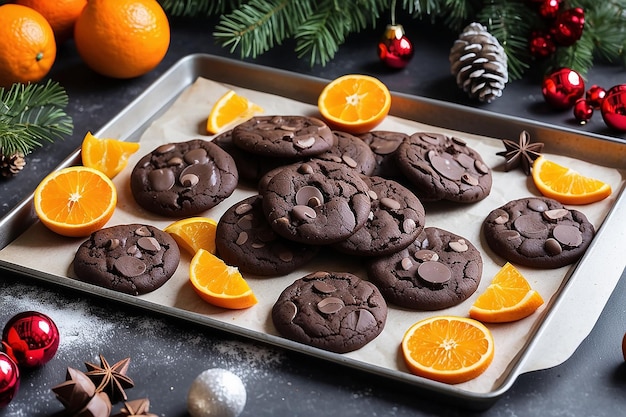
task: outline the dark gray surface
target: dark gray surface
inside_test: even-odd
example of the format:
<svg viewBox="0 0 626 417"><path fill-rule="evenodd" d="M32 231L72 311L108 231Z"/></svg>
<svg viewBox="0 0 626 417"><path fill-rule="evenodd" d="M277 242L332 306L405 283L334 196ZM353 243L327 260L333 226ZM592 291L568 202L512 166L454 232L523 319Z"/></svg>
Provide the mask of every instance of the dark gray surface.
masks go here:
<svg viewBox="0 0 626 417"><path fill-rule="evenodd" d="M56 357L43 368L23 373L20 393L8 407L0 411L0 416L49 416L63 409L49 389L63 380L66 366L82 368L85 361L96 362L99 352L112 362L131 356L130 374L137 386L127 392L130 398L150 397L154 414L166 416L186 416L185 402L189 384L202 370L214 367L229 369L241 376L247 388L248 400L243 416L286 416L331 415L358 416L388 415L392 416L471 415L500 416L621 416L625 407L626 369L621 351L621 340L626 328L626 284L621 280L591 334L568 361L552 369L522 375L511 389L490 409L481 413L446 404L408 387L298 354L263 345L173 319L138 310L2 272L0 279L0 326L17 312L31 309L49 314L59 325L64 340ZM503 97L488 106L471 103L457 87L449 74L447 53L455 34L433 32L432 28L403 23L415 46L415 57L406 69L399 71L385 69L376 56L378 30L353 36L340 49L336 59L325 67L311 67L304 61L297 61L290 44L272 51L253 62L331 79L346 73L361 72L379 76L392 90L454 102L588 132L624 138L624 134L610 131L597 113L587 126L577 127L570 112L554 112L545 105L538 83L532 76L507 85ZM74 118L75 131L71 138L45 147L29 156L26 170L13 180L0 182L0 217L32 192L41 178L78 147L86 131L96 131L119 112L174 63L188 54L200 52L230 56L212 43L210 23L204 21L174 20L172 24L172 43L168 55L155 71L135 80L110 80L97 75L83 66L71 42L61 48L51 77L67 88L70 99L68 111ZM588 76L588 85L599 84L607 88L626 81L624 68L598 65Z"/></svg>

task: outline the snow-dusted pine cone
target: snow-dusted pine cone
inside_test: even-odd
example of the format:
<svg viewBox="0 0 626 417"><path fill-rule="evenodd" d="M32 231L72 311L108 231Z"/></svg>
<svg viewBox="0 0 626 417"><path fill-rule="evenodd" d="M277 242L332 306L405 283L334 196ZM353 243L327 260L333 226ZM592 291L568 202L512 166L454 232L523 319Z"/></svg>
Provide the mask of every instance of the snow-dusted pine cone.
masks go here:
<svg viewBox="0 0 626 417"><path fill-rule="evenodd" d="M20 173L26 163L25 159L23 154L19 152L12 155L5 155L0 152L0 176L5 178L12 177Z"/></svg>
<svg viewBox="0 0 626 417"><path fill-rule="evenodd" d="M456 78L457 85L467 93L470 98L489 103L496 98L501 96L508 79L507 57L503 48L495 37L487 31L487 28L479 23L470 23L464 30L452 46L449 57L451 68L451 72Z"/></svg>

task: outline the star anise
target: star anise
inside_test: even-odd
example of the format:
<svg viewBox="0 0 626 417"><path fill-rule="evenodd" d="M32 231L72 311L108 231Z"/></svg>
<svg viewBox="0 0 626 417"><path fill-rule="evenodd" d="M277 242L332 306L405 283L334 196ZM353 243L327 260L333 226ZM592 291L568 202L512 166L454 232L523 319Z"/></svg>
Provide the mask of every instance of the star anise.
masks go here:
<svg viewBox="0 0 626 417"><path fill-rule="evenodd" d="M505 139L502 140L506 150L497 153L497 155L502 156L506 158L505 167L505 171L509 171L521 165L523 170L526 175L530 175L531 168L534 162L541 154L544 144L539 142L531 143L530 138L530 134L525 130L520 133L519 140L517 143L513 141Z"/></svg>
<svg viewBox="0 0 626 417"><path fill-rule="evenodd" d="M134 382L126 374L129 366L130 358L126 358L118 362L111 366L102 354L100 357L101 366L85 362L88 372L84 373L95 383L97 392L105 392L109 397L113 403L127 399L125 389L134 387Z"/></svg>
<svg viewBox="0 0 626 417"><path fill-rule="evenodd" d="M149 412L149 408L150 404L149 399L145 398L129 401L124 402L124 406L119 413L112 416L113 417L158 417L157 415Z"/></svg>

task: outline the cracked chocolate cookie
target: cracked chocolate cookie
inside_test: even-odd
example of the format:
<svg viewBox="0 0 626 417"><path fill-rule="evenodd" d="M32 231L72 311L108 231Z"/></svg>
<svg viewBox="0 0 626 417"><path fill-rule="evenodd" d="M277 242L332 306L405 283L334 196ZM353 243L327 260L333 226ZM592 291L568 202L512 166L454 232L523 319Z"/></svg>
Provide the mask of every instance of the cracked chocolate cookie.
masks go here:
<svg viewBox="0 0 626 417"><path fill-rule="evenodd" d="M257 116L236 126L233 130L232 135L233 143L240 148L253 154L278 158L303 158L317 155L329 150L335 144L335 137L330 128L322 121L316 118L303 116Z"/></svg>
<svg viewBox="0 0 626 417"><path fill-rule="evenodd" d="M237 266L240 271L264 276L288 274L310 261L319 251L319 247L291 241L280 236L271 229L263 212L261 196L257 195L245 199L233 205L222 215L218 223L216 233L216 245L219 256L229 265Z"/></svg>
<svg viewBox="0 0 626 417"><path fill-rule="evenodd" d="M299 163L288 166L273 175L263 190L263 209L270 225L274 231L285 238L299 242L318 245L335 243L349 237L365 224L370 213L371 205L368 186L357 172L339 163L318 160Z"/></svg>
<svg viewBox="0 0 626 417"><path fill-rule="evenodd" d="M289 339L337 353L344 353L356 350L364 346L378 336L384 328L387 315L387 305L379 290L372 284L350 273L328 272L315 272L297 280L282 292L273 307L271 314L274 325L280 334Z"/></svg>
<svg viewBox="0 0 626 417"><path fill-rule="evenodd" d="M594 228L583 213L565 208L562 204L552 199L541 197L531 197L511 201L489 213L483 223L482 229L486 242L495 253L511 263L538 268L558 268L575 262L582 256L591 242L595 234Z"/></svg>
<svg viewBox="0 0 626 417"><path fill-rule="evenodd" d="M414 190L423 201L432 201L445 200L464 203L471 203L482 200L488 196L491 190L492 180L491 170L483 161L478 152L469 147L462 139L435 133L420 133L414 134L400 144L395 154L399 168L408 180L415 186Z"/></svg>
<svg viewBox="0 0 626 417"><path fill-rule="evenodd" d="M147 211L169 217L183 217L198 214L215 206L232 194L238 183L238 172L233 158L216 144L199 139L189 141L162 145L143 157L135 166L131 174L131 191L136 202Z"/></svg>
<svg viewBox="0 0 626 417"><path fill-rule="evenodd" d="M371 175L376 167L376 159L374 153L364 141L357 137L348 133L339 131L333 131L336 138L335 145L328 151L314 157L318 159L342 163L364 175Z"/></svg>
<svg viewBox="0 0 626 417"><path fill-rule="evenodd" d="M79 280L120 292L135 295L144 294L155 290L167 282L177 269L180 258L179 247L170 235L153 226L138 224L128 224L109 227L95 232L78 248L73 264L74 272Z"/></svg>
<svg viewBox="0 0 626 417"><path fill-rule="evenodd" d="M454 306L465 300L475 292L481 280L483 264L479 250L466 239L448 231L434 227L426 227L414 242L406 248L389 256L376 258L369 262L367 266L368 277L380 290L387 302L402 307L417 310L438 310Z"/></svg>
<svg viewBox="0 0 626 417"><path fill-rule="evenodd" d="M386 131L373 131L358 135L370 148L375 153L376 165L374 170L370 175L383 177L389 179L395 179L403 176L397 165L395 158L395 152L401 143L409 138L409 135L400 132Z"/></svg>
<svg viewBox="0 0 626 417"><path fill-rule="evenodd" d="M424 228L425 220L425 211L419 199L409 190L395 181L377 177L362 177L369 188L372 208L366 224L347 239L337 243L333 247L345 253L361 256L382 256L391 254L405 248L413 242Z"/></svg>

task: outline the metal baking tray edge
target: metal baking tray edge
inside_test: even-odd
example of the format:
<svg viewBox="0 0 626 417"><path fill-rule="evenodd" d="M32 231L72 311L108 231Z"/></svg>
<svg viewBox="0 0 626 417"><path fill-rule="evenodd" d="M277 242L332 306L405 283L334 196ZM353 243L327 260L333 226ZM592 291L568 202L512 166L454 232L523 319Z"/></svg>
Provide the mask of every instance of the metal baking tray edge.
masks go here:
<svg viewBox="0 0 626 417"><path fill-rule="evenodd" d="M529 353L554 315L565 294L577 275L578 267L572 270L532 331L533 335L512 363L509 370L494 390L484 393L474 393L406 373L366 364L338 354L303 345L275 336L252 331L202 315L180 309L161 306L145 300L77 281L70 282L66 279L0 260L0 268L9 271L78 291L213 328L326 360L421 388L416 394L426 394L427 398L445 400L466 408L480 410L489 408L511 387L520 374ZM166 110L182 91L200 77L278 95L313 104L328 80L205 54L193 54L181 59L94 135L102 137L112 137L135 142L150 123ZM617 168L622 167L626 158L626 146L621 139L589 134L567 129L557 129L545 124L403 93L391 92L394 98L390 114L430 125L496 138L516 138L521 130L527 130L533 138L545 142L547 151L573 156L584 148L586 159L590 162ZM30 195L0 220L0 249L7 245L37 220ZM600 253L615 252L616 271L623 271L626 261L615 249L601 242L611 228L606 225L626 221L617 206L623 206L625 190L621 189L615 203L579 265ZM56 169L80 163L80 149L76 149Z"/></svg>

